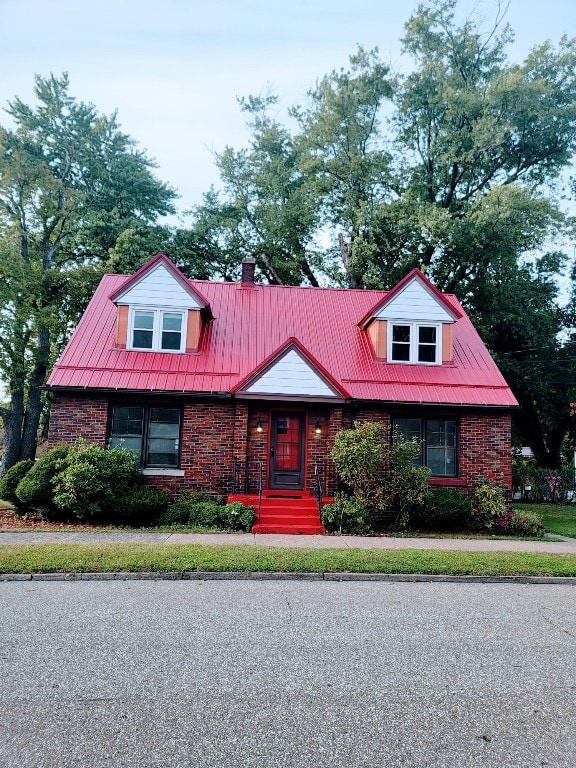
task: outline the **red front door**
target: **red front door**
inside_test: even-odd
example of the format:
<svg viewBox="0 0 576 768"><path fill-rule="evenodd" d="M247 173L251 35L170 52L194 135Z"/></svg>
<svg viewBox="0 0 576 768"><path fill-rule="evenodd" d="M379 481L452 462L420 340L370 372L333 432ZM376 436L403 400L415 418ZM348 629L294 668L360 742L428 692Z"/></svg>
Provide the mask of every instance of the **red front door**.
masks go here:
<svg viewBox="0 0 576 768"><path fill-rule="evenodd" d="M306 417L304 413L290 412L273 412L271 419L270 461L269 470L269 488L283 490L301 490L304 486L304 430Z"/></svg>

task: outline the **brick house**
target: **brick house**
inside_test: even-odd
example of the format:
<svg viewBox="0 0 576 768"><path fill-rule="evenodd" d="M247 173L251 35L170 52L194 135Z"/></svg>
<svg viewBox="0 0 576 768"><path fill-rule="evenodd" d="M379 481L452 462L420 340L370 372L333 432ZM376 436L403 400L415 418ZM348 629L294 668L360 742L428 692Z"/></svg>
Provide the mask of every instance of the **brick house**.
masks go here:
<svg viewBox="0 0 576 768"><path fill-rule="evenodd" d="M255 285L253 260L245 260L240 284L189 280L161 252L132 276L105 275L46 385L51 398L50 443L69 442L79 437L104 445L121 446L138 451L148 483L174 493L183 488L201 489L230 498L261 502L258 531L321 532L315 496L332 496L335 482L328 455L336 433L358 421L376 421L422 439L421 461L431 469L430 484L466 490L488 470L511 482L510 412L518 404L456 297L439 292L419 270L413 270L390 291Z"/></svg>

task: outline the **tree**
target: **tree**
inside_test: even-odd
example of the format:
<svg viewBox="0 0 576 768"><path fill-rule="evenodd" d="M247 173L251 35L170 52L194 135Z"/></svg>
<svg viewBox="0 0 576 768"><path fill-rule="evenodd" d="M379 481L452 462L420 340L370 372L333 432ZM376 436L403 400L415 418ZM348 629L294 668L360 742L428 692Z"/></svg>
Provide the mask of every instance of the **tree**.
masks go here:
<svg viewBox="0 0 576 768"><path fill-rule="evenodd" d="M389 69L379 59L377 50L367 52L360 48L350 59L350 71L335 71L321 79L309 93L309 105L305 108L295 108L290 112L298 121L301 131L295 142L302 154L302 168L327 223L336 229L339 254L344 273L339 279L350 287L360 287L364 285L366 269L378 254L371 234L372 220L375 207L391 195L390 154L383 149L379 129L379 118L384 101L391 98L393 91L393 81L388 78Z"/></svg>
<svg viewBox="0 0 576 768"><path fill-rule="evenodd" d="M10 404L0 412L5 426L3 472L22 458L34 458L38 428L42 410L42 389L51 361L67 338L71 326L92 293L108 254L126 229L151 225L158 216L173 211L174 190L154 178L151 162L130 137L120 131L115 115L108 117L99 114L93 105L83 103L70 96L68 76L35 77L36 107L30 107L17 98L6 108L16 127L11 130L0 127L0 376L7 382Z"/></svg>
<svg viewBox="0 0 576 768"><path fill-rule="evenodd" d="M402 45L414 64L407 75L393 75L376 52L359 49L350 59L350 68L325 75L309 93L308 105L289 111L297 126L292 132L268 116L275 99L249 100L243 104L253 119L251 147L246 150L227 149L217 159L224 184L224 194L210 193L196 213L190 240L205 254L217 252L214 268L228 275L233 274L242 255L255 255L264 280L314 283L307 266L317 279L351 287L390 288L413 267L424 268L440 289L457 294L505 372L523 408L514 425L521 440L531 445L544 465L556 466L576 395L571 383L576 380L569 314L562 309L558 280L567 263L557 252L557 240L570 232L570 224L560 206L563 174L573 161L576 146L576 40L563 37L555 47L548 41L534 48L520 65L509 61L508 52L513 35L500 0L496 0L494 24L487 28L476 15L457 22L458 0L427 0L407 21ZM543 386L543 365L558 379L552 388ZM332 244L322 250L313 244L328 240Z"/></svg>
<svg viewBox="0 0 576 768"><path fill-rule="evenodd" d="M240 100L242 110L248 114L252 137L250 148L237 151L229 147L215 157L224 186L225 200L212 189L204 198L204 204L195 210L190 240L193 269L200 254L202 263L213 265L213 270L227 279L236 275L241 260L245 255L254 257L260 272L268 282L280 284L307 282L312 285L319 285L315 269L317 261L312 240L318 223L312 189L306 184L301 167L300 151L288 131L271 118L269 112L276 102L276 96L264 97L250 97Z"/></svg>
<svg viewBox="0 0 576 768"><path fill-rule="evenodd" d="M509 26L502 26L501 5L493 29L482 35L477 21L469 18L459 28L455 23L456 0L434 0L425 7L421 5L405 27L404 47L416 61L416 70L401 81L395 97L397 108L394 118L398 156L399 204L410 199L410 211L415 212L413 231L420 232L420 241L408 240L403 247L413 254L414 262L424 266L441 289L457 293L504 372L523 408L514 420L521 442L531 445L540 463L557 467L561 459L561 446L568 427L576 368L561 338L564 317L559 307L558 277L566 261L559 253L547 253L547 243L566 231L566 219L548 190L571 161L576 147L576 39L561 38L557 52L548 41L533 50L522 65L508 64L505 51L513 36ZM383 239L389 238L389 213L384 205Z"/></svg>

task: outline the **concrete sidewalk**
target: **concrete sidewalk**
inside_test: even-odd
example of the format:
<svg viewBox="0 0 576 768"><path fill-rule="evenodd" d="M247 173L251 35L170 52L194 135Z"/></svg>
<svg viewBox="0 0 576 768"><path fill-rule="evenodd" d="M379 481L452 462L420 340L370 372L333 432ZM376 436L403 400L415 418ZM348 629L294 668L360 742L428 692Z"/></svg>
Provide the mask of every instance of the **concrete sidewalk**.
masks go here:
<svg viewBox="0 0 576 768"><path fill-rule="evenodd" d="M409 549L459 551L546 553L551 554L576 554L576 539L528 541L480 538L417 538L378 536L372 537L235 533L156 533L121 531L101 532L78 531L62 532L56 531L36 532L12 532L0 533L0 545L43 543L116 543L185 544L234 545L280 547L284 548L361 549L392 550Z"/></svg>

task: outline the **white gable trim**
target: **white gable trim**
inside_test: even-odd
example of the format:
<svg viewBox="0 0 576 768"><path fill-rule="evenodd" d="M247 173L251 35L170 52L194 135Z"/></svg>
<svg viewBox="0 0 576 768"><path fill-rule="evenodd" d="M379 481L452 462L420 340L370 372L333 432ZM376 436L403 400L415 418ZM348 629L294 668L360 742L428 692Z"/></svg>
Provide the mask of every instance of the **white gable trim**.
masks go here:
<svg viewBox="0 0 576 768"><path fill-rule="evenodd" d="M148 307L159 307L183 309L202 309L202 306L192 293L187 291L181 283L163 263L159 263L152 269L144 273L140 279L129 287L126 291L117 298L116 303L124 305Z"/></svg>
<svg viewBox="0 0 576 768"><path fill-rule="evenodd" d="M277 359L246 387L242 388L242 393L252 395L315 398L336 398L341 399L341 395L318 372L308 360L293 347Z"/></svg>
<svg viewBox="0 0 576 768"><path fill-rule="evenodd" d="M378 319L411 321L420 322L437 322L454 323L457 318L456 314L450 312L444 303L439 301L429 287L415 276L373 316Z"/></svg>

